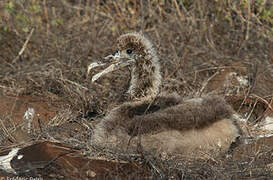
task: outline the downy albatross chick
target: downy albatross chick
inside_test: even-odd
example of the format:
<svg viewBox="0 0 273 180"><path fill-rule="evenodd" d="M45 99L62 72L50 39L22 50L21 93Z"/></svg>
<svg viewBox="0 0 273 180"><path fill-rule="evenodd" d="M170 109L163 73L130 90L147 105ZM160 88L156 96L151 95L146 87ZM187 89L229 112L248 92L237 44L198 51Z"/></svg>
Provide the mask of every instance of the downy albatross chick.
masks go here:
<svg viewBox="0 0 273 180"><path fill-rule="evenodd" d="M186 155L195 155L205 153L210 153L212 155L227 151L231 144L239 135L239 131L232 118L233 111L223 98L216 96L204 97L184 100L176 94L158 94L161 81L160 67L156 53L151 42L142 35L138 33L128 33L119 37L117 41L117 52L105 58L108 63L95 62L89 65L88 72L94 67L99 66L111 65L101 72L92 77L92 83L105 74L120 68L127 66L131 66L131 78L129 90L127 92L131 100L113 109L96 125L92 139L92 143L99 145L118 148L123 150L136 151L138 142L137 135L141 135L141 145L144 150L153 151L157 153L180 153Z"/></svg>

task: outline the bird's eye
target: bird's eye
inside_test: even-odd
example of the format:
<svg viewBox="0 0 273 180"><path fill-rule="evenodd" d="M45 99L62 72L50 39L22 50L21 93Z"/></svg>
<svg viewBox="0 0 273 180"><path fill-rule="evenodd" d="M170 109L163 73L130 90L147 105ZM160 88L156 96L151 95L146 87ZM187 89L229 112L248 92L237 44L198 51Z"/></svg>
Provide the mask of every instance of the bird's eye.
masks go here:
<svg viewBox="0 0 273 180"><path fill-rule="evenodd" d="M111 55L116 56L114 55L118 54L118 51L116 51Z"/></svg>
<svg viewBox="0 0 273 180"><path fill-rule="evenodd" d="M132 50L130 49L128 49L126 50L127 54L131 54L132 52Z"/></svg>

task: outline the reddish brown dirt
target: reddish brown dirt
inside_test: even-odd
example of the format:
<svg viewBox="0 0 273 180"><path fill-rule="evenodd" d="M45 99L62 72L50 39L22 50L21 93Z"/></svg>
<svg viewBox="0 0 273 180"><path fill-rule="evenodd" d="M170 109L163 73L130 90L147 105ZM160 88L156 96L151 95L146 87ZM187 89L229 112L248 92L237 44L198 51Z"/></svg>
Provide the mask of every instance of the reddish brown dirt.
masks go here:
<svg viewBox="0 0 273 180"><path fill-rule="evenodd" d="M48 123L50 119L54 117L58 111L61 104L60 102L51 102L41 97L29 96L21 96L17 97L11 96L0 96L0 116L3 121L2 127L3 125L7 129L11 129L14 127L16 127L15 131L10 131L9 136L6 140L2 139L2 145L6 144L7 146L13 142L22 142L30 140L29 135L19 127L25 124L24 115L28 108L34 108L35 114L32 123L32 128L35 129L39 128L39 121L44 124ZM7 133L2 132L4 137Z"/></svg>
<svg viewBox="0 0 273 180"><path fill-rule="evenodd" d="M231 73L236 73L238 77L239 76L245 76L247 73L247 69L246 65L241 62L234 62L226 66L223 66L223 68L219 67L218 73L208 82L207 89L208 92L215 91L221 92L222 91L227 91L238 94L238 93L243 94L242 91L245 88L239 89L235 92L234 89L236 87L240 87L240 81L239 83L235 76L236 75L231 75Z"/></svg>
<svg viewBox="0 0 273 180"><path fill-rule="evenodd" d="M51 102L50 101L40 97L30 96L22 96L18 97L10 96L0 96L0 117L7 116L16 124L19 124L23 122L24 122L24 115L28 108L33 108L35 112L35 115L33 121L34 125L37 126L38 118L42 120L45 124L46 123L55 115L58 110L59 105L58 107L57 103Z"/></svg>

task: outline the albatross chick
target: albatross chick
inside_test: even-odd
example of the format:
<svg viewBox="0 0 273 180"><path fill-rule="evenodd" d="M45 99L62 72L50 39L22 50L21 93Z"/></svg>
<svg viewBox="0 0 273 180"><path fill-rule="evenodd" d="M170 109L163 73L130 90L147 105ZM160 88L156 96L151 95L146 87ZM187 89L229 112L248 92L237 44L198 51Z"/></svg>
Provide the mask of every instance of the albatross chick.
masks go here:
<svg viewBox="0 0 273 180"><path fill-rule="evenodd" d="M160 64L155 50L151 42L141 34L137 33L130 33L120 36L117 40L117 51L112 55L105 57L104 63L96 62L89 65L88 70L88 74L94 67L110 65L105 69L92 77L92 83L105 74L127 66L131 66L131 79L129 88L127 92L130 100L120 105L113 109L95 126L94 133L92 137L92 144L110 147L114 147L131 152L135 152L140 142L143 150L159 153L178 153L186 155L199 155L205 153L209 153L215 155L228 150L231 144L239 135L239 131L232 118L233 110L225 101L222 97L216 96L208 96L184 100L180 96L176 94L159 93L161 82ZM141 141L137 138L141 136Z"/></svg>

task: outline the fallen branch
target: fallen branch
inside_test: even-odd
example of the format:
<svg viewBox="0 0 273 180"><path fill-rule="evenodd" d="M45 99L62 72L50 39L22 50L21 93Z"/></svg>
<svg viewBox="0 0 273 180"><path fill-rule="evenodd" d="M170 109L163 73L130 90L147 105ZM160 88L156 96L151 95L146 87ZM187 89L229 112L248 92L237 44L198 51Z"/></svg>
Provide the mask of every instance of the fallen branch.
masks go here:
<svg viewBox="0 0 273 180"><path fill-rule="evenodd" d="M31 31L27 37L27 38L23 46L19 52L17 56L12 62L13 63L15 63L23 53L24 52L31 37L35 29L33 28L32 27Z"/></svg>

